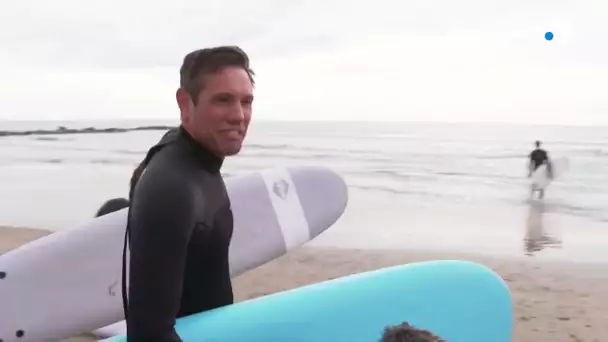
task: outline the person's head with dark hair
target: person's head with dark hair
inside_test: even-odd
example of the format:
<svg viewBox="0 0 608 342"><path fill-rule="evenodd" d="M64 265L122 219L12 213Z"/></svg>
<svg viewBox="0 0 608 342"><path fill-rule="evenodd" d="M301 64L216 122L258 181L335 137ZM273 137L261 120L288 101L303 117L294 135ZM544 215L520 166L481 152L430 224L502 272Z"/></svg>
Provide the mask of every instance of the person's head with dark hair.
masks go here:
<svg viewBox="0 0 608 342"><path fill-rule="evenodd" d="M416 328L412 326L406 322L398 325L392 326L385 328L383 336L379 342L448 342L426 330Z"/></svg>
<svg viewBox="0 0 608 342"><path fill-rule="evenodd" d="M104 202L104 203L99 209L95 215L95 217L97 217L105 215L125 208L129 207L129 200L128 200L124 198L114 198Z"/></svg>
<svg viewBox="0 0 608 342"><path fill-rule="evenodd" d="M194 139L220 158L237 154L240 150L247 132L252 113L254 81L254 73L251 68L248 55L237 46L221 46L219 47L200 49L187 54L180 69L180 86L176 94L177 103L180 109L182 126Z"/></svg>
<svg viewBox="0 0 608 342"><path fill-rule="evenodd" d="M541 141L537 140L535 142L535 146L538 148L540 148L541 144L542 144Z"/></svg>

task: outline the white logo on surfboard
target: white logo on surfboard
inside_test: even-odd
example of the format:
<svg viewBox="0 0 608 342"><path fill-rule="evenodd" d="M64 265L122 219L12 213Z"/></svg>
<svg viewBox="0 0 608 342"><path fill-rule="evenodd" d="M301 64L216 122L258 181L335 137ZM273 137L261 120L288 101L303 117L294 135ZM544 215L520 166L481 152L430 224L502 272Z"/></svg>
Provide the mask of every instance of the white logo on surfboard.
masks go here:
<svg viewBox="0 0 608 342"><path fill-rule="evenodd" d="M288 194L289 188L289 184L283 179L279 180L281 181L276 181L273 186L273 192L279 197L284 200L285 200Z"/></svg>
<svg viewBox="0 0 608 342"><path fill-rule="evenodd" d="M263 178L277 219L282 232L286 247L289 249L299 245L310 240L310 232L304 212L297 193L298 192L289 173L284 169L279 169L275 170L268 170L262 173Z"/></svg>

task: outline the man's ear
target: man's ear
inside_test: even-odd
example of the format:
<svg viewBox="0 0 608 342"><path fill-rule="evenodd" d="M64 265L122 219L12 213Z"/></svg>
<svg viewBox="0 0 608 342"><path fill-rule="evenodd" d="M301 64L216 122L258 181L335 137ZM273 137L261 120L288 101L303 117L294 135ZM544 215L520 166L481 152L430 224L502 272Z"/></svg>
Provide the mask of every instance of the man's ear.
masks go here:
<svg viewBox="0 0 608 342"><path fill-rule="evenodd" d="M182 122L187 122L190 118L190 113L192 112L194 104L190 95L187 91L182 88L178 88L176 92L176 99L180 112Z"/></svg>

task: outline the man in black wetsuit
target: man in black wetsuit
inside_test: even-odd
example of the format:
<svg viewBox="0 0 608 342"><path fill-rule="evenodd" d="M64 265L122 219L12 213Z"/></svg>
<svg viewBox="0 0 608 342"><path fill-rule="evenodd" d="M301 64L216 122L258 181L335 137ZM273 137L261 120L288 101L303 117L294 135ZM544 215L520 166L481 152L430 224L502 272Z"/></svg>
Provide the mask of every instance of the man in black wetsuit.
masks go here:
<svg viewBox="0 0 608 342"><path fill-rule="evenodd" d="M128 300L125 295L125 262L123 253L123 297L127 327L127 340L131 342L176 342L181 341L174 328L176 318L234 303L229 267L228 254L233 227L233 218L229 200L220 171L224 157L234 155L240 151L251 119L254 81L247 54L237 47L217 47L192 52L186 56L180 71L180 87L175 95L181 114L181 126L168 132L159 143L150 149L141 165L135 170L131 185L130 197L131 202L127 230L130 260Z"/></svg>
<svg viewBox="0 0 608 342"><path fill-rule="evenodd" d="M528 177L531 177L532 175L541 165L546 164L547 166L547 177L552 178L552 165L550 161L548 153L544 149L540 148L542 142L538 141L535 141L535 148L529 155L529 170ZM544 197L544 189L535 189L534 184L532 184L531 193L538 190L540 198Z"/></svg>

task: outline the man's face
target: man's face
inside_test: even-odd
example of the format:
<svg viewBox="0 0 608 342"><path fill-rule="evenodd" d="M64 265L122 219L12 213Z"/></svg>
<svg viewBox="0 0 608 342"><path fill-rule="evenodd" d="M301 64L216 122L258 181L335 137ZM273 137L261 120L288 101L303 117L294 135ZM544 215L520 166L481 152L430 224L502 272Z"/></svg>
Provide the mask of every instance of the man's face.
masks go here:
<svg viewBox="0 0 608 342"><path fill-rule="evenodd" d="M182 90L178 90L177 98L182 114L182 122L187 131L198 141L220 157L235 155L240 151L251 119L253 98L253 86L247 72L242 67L226 67L214 74L205 75L203 80L204 84L203 90L199 94L195 105L188 94Z"/></svg>

